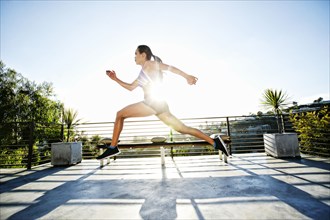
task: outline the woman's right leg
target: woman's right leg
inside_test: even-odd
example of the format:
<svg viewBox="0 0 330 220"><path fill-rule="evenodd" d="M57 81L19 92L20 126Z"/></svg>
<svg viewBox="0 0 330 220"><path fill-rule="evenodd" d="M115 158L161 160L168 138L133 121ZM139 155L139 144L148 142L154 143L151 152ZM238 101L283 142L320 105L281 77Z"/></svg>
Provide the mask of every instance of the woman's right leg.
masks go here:
<svg viewBox="0 0 330 220"><path fill-rule="evenodd" d="M142 102L140 102L133 104L129 105L117 112L116 118L115 120L113 134L111 144L111 146L117 146L118 144L119 137L124 125L124 120L128 118L135 117L143 117L150 116L156 114L156 113L153 109L146 105Z"/></svg>
<svg viewBox="0 0 330 220"><path fill-rule="evenodd" d="M149 116L155 114L156 112L148 106L143 103L144 102L140 102L138 103L132 104L124 108L117 112L116 118L114 126L113 134L112 138L111 145L103 154L98 156L96 159L100 160L106 158L119 154L120 152L117 146L119 137L122 130L123 129L124 121L126 118L135 117L140 117Z"/></svg>

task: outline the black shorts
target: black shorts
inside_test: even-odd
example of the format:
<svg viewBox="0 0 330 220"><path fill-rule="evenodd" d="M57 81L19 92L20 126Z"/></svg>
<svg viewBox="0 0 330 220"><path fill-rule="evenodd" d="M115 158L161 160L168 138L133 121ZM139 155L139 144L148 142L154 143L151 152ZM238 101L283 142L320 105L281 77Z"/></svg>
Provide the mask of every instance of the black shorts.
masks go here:
<svg viewBox="0 0 330 220"><path fill-rule="evenodd" d="M156 115L166 112L169 112L169 107L166 101L162 100L157 100L150 98L145 98L143 102L143 103L147 105L151 108L156 111Z"/></svg>

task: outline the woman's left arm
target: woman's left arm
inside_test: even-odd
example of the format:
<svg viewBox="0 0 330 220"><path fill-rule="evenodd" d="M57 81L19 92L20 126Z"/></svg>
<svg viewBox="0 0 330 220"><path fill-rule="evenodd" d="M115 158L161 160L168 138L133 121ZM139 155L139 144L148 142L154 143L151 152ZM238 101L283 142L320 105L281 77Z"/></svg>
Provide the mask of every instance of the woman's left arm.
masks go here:
<svg viewBox="0 0 330 220"><path fill-rule="evenodd" d="M185 78L186 79L188 84L191 85L195 85L198 79L198 78L192 75L190 75L175 67L162 63L160 63L159 66L162 71L169 71L176 74L181 76Z"/></svg>

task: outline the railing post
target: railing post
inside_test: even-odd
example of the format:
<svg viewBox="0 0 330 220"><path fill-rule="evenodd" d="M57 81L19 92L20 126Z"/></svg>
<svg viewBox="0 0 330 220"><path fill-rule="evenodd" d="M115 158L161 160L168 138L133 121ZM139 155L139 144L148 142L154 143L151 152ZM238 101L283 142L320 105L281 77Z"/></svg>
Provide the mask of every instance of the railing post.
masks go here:
<svg viewBox="0 0 330 220"><path fill-rule="evenodd" d="M170 135L169 133L170 137L170 142L173 142L173 131L171 127L170 129Z"/></svg>
<svg viewBox="0 0 330 220"><path fill-rule="evenodd" d="M226 117L227 127L227 134L231 139L230 134L230 130L229 117ZM231 143L229 143L229 154L232 155Z"/></svg>
<svg viewBox="0 0 330 220"><path fill-rule="evenodd" d="M29 129L30 131L29 136L28 153L27 169L29 169L29 171L32 167L33 149L34 141L34 132L35 126L34 122L30 122L29 125Z"/></svg>
<svg viewBox="0 0 330 220"><path fill-rule="evenodd" d="M164 166L165 166L165 150L163 146L160 147L161 159L161 165Z"/></svg>
<svg viewBox="0 0 330 220"><path fill-rule="evenodd" d="M280 118L281 116L282 129L282 133L285 133L285 120L284 122L285 118L284 120L285 115L284 117L282 113L281 115Z"/></svg>
<svg viewBox="0 0 330 220"><path fill-rule="evenodd" d="M61 127L61 135L60 133L61 137L61 140L64 141L64 125L62 122Z"/></svg>

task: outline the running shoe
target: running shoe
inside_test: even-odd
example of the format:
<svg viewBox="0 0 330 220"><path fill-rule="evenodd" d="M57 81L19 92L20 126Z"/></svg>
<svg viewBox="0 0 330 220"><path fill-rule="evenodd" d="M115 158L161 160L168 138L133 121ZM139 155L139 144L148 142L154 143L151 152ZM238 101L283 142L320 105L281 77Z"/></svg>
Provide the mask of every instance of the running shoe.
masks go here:
<svg viewBox="0 0 330 220"><path fill-rule="evenodd" d="M216 150L220 150L227 156L229 156L229 154L225 144L221 138L222 137L218 137L214 139L214 140L216 144L215 148Z"/></svg>
<svg viewBox="0 0 330 220"><path fill-rule="evenodd" d="M116 147L112 149L111 148L107 148L107 150L101 155L96 158L98 160L106 159L106 158L115 156L121 153L121 151L117 148L119 147Z"/></svg>

